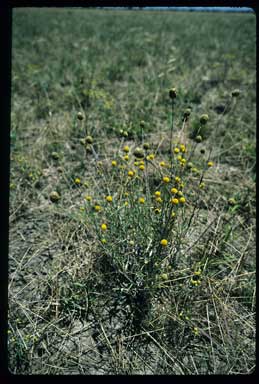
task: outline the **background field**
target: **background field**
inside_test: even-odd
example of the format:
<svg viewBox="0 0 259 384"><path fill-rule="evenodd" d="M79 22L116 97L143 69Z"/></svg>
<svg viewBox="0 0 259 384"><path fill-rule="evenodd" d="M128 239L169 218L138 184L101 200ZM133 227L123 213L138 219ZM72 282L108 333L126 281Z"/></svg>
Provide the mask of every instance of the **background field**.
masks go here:
<svg viewBox="0 0 259 384"><path fill-rule="evenodd" d="M10 204L9 264L9 368L13 373L71 374L111 374L154 373L158 374L249 373L254 370L255 252L255 133L256 129L255 54L255 16L251 14L230 14L141 11L115 11L67 9L15 9L13 15ZM172 87L178 88L174 124L176 133L182 126L182 111L189 106L192 111L185 135L187 145L197 131L199 116L204 113L209 114L209 122L202 134L205 139L204 146L215 164L208 177L205 210L209 211L217 201L224 212L230 198L235 198L234 220L220 227L221 248L209 253L210 267L202 285L194 294L186 288L183 311L200 333L195 337L179 319L179 303L174 304L173 312L177 314L170 326L178 332L165 336L150 328L140 331L141 337L128 334L125 340L116 331L120 321L108 311L109 304L102 308L106 297L99 270L95 268L100 253L90 229L86 229L82 217L85 194L95 196L99 190L99 177L94 164L98 160L110 160L119 146L148 141L165 152L162 142L170 137L171 109L168 89ZM87 154L79 142L86 132L94 138L94 151ZM48 200L52 190L58 191L62 197L57 205ZM231 91L238 88L241 92L237 99L231 97ZM213 249L208 238L202 240L204 248ZM74 179L79 178L88 185L75 186ZM85 119L81 122L77 120L77 111L83 112ZM159 327L165 329L165 320L159 319ZM127 137L120 138L120 130L127 131ZM58 153L59 159L53 159L53 151ZM145 123L144 130L139 123L142 119Z"/></svg>

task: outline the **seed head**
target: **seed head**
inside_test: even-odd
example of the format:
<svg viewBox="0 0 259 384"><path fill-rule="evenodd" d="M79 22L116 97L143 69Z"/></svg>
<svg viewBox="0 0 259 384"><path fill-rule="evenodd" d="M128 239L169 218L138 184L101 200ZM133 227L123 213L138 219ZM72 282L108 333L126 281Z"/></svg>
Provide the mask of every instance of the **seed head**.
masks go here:
<svg viewBox="0 0 259 384"><path fill-rule="evenodd" d="M176 88L171 88L169 91L169 96L172 100L176 98L177 95Z"/></svg>
<svg viewBox="0 0 259 384"><path fill-rule="evenodd" d="M202 137L203 136L199 135L197 137L196 135L195 141L198 143L202 142Z"/></svg>
<svg viewBox="0 0 259 384"><path fill-rule="evenodd" d="M83 120L84 118L83 114L81 113L83 112L78 112L77 116L78 120Z"/></svg>
<svg viewBox="0 0 259 384"><path fill-rule="evenodd" d="M58 160L59 158L59 154L56 152L52 152L52 157L54 160Z"/></svg>
<svg viewBox="0 0 259 384"><path fill-rule="evenodd" d="M93 138L91 136L87 136L85 139L85 142L89 144L92 144L93 142Z"/></svg>
<svg viewBox="0 0 259 384"><path fill-rule="evenodd" d="M150 148L150 144L146 142L146 143L143 144L143 148L146 150L148 150Z"/></svg>
<svg viewBox="0 0 259 384"><path fill-rule="evenodd" d="M185 119L189 119L187 118L189 117L191 113L191 109L190 108L186 108L188 109L185 109L183 115Z"/></svg>
<svg viewBox="0 0 259 384"><path fill-rule="evenodd" d="M136 158L144 158L144 152L141 148L137 147L134 151L133 153Z"/></svg>
<svg viewBox="0 0 259 384"><path fill-rule="evenodd" d="M238 89L236 89L232 91L232 97L238 97L240 94L240 90Z"/></svg>
<svg viewBox="0 0 259 384"><path fill-rule="evenodd" d="M140 123L140 127L143 128L145 127L145 121L141 120Z"/></svg>
<svg viewBox="0 0 259 384"><path fill-rule="evenodd" d="M234 198L230 198L229 197L228 204L232 206L236 204L237 203L235 199Z"/></svg>
<svg viewBox="0 0 259 384"><path fill-rule="evenodd" d="M54 191L52 191L49 196L50 200L54 203L58 201L59 199L60 201L60 196L58 192Z"/></svg>
<svg viewBox="0 0 259 384"><path fill-rule="evenodd" d="M205 125L209 119L209 116L206 114L202 114L200 117L200 123L203 125Z"/></svg>

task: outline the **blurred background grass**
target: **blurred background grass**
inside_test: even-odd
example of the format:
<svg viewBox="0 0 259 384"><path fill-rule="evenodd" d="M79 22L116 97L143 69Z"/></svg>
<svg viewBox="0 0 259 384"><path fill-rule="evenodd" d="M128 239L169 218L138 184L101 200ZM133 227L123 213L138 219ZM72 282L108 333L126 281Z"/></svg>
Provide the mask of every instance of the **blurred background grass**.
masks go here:
<svg viewBox="0 0 259 384"><path fill-rule="evenodd" d="M236 117L225 118L215 132L217 139L224 136L221 145L225 151L223 162L239 161L239 165L246 169L248 164L253 167L255 156L255 17L251 14L167 12L147 11L111 11L87 9L15 9L13 17L13 24L12 111L14 116L11 134L25 135L25 130L18 127L31 125L31 122L48 118L50 113L60 115L84 108L86 113L91 112L92 132L101 126L101 134L108 135L117 128L130 123L133 130L139 131L139 120L146 120L146 130L155 130L165 123L168 116L167 87L176 86L179 90L178 104L183 108L190 105L194 112L205 112L209 114L212 124L222 112L232 88L240 88L243 94ZM228 151L237 141L239 145Z"/></svg>

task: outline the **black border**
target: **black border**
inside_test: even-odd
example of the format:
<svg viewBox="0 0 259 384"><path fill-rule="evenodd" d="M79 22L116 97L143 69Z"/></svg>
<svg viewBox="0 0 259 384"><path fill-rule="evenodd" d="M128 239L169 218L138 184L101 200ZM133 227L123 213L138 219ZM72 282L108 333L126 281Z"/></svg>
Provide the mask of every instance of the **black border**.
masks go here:
<svg viewBox="0 0 259 384"><path fill-rule="evenodd" d="M215 1L189 0L153 1L151 0L142 2L134 0L117 3L117 4L107 0L97 0L93 1L81 0L74 1L70 0L1 0L0 5L0 47L1 57L0 61L2 65L0 73L0 91L2 94L0 100L0 117L1 121L0 130L0 147L1 181L2 190L0 202L1 229L0 234L1 253L0 258L0 358L0 382L5 383L15 379L37 380L41 379L48 380L52 378L56 381L68 377L69 379L78 378L101 378L116 380L122 379L117 375L106 376L78 375L67 376L61 375L56 376L52 375L47 376L43 375L14 375L8 371L7 340L6 332L7 328L8 294L8 244L9 222L9 180L10 158L10 121L11 99L11 60L12 38L12 9L23 7L53 7L57 8L64 7L127 7L163 6L184 7L188 6L195 7L201 6L204 7L249 7L257 14L258 0L241 1L237 0L219 0ZM256 370L250 375L218 375L190 376L171 376L161 375L161 381L168 377L170 381L175 379L184 380L189 378L192 380L198 379L199 381L210 379L216 379L227 378L228 382L233 380L238 381L243 379L250 381L254 381L257 375L258 370L256 366ZM154 379L158 377L157 375L147 376L138 376L132 375L133 379L140 377L140 379Z"/></svg>

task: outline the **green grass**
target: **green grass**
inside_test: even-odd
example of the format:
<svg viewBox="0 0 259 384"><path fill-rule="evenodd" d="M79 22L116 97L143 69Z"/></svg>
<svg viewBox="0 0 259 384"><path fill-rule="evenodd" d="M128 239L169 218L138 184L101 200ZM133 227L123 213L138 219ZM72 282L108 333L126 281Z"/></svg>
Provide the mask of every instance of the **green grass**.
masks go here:
<svg viewBox="0 0 259 384"><path fill-rule="evenodd" d="M250 14L83 10L75 9L15 9L13 15L10 205L9 288L9 368L13 373L38 374L250 374L255 368L255 163L255 16ZM146 141L150 147L144 150L144 171L134 164L134 148L143 146ZM171 149L183 143L187 146L186 165L181 166ZM171 205L171 187L181 189L186 199L186 204ZM167 91L172 87L177 87L177 95L173 107ZM50 202L51 191L59 192L60 200L56 203ZM200 125L201 114L209 114L208 124ZM93 137L93 144L82 145L81 141L87 136ZM190 117L185 122L182 115L187 107L191 109ZM184 186L172 183L177 174L184 181ZM154 193L161 190L162 203L156 202ZM125 160L124 145L130 146L129 160ZM231 97L233 89L240 89L240 97ZM171 177L168 185L161 181L164 175ZM161 239L167 239L168 243L164 248L160 243ZM134 178L128 176L128 170L135 170ZM108 194L114 198L110 203L104 199ZM76 118L79 111L83 113L83 121ZM196 135L202 135L202 142L197 144ZM98 204L103 208L99 213L93 207ZM152 153L156 155L152 161L145 158ZM207 162L213 160L214 166L208 169ZM107 224L107 231L100 230L103 223ZM168 164L167 168L160 165L161 160ZM138 201L140 197L146 198L143 204ZM177 215L171 218L172 209Z"/></svg>

